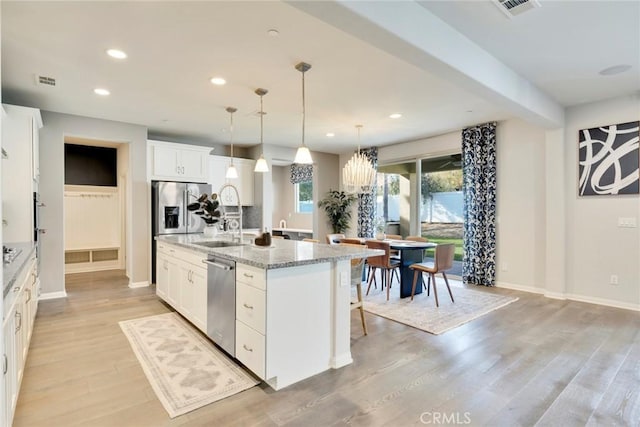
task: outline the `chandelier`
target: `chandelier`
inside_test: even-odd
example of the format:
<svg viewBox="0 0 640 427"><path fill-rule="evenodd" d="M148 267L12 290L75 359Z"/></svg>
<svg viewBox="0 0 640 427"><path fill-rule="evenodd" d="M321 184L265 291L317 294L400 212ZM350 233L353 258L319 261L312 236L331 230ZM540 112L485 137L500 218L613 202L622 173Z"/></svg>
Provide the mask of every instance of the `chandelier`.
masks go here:
<svg viewBox="0 0 640 427"><path fill-rule="evenodd" d="M360 152L360 132L363 125L356 125L358 132L358 149L351 159L348 161L343 170L343 185L346 192L353 193L370 193L373 189L375 185L376 175L376 170L366 156Z"/></svg>

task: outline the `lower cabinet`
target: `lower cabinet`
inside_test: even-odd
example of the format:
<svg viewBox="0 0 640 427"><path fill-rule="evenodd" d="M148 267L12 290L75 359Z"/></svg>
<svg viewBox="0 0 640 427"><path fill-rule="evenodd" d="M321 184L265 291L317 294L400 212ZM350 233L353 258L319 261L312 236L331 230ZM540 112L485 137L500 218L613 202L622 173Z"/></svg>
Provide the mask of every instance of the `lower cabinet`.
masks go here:
<svg viewBox="0 0 640 427"><path fill-rule="evenodd" d="M236 262L236 358L273 388L277 390L328 369L330 362L330 289L328 285L331 281L329 264L315 264L277 269L265 270ZM327 343L326 347L317 343Z"/></svg>
<svg viewBox="0 0 640 427"><path fill-rule="evenodd" d="M6 313L3 322L4 350L2 357L4 398L2 404L3 408L2 415L2 425L11 426L23 374L33 328L35 316L37 311L39 284L36 274L35 256L27 266L26 273L21 274L11 292L15 294L13 302Z"/></svg>
<svg viewBox="0 0 640 427"><path fill-rule="evenodd" d="M329 369L332 363L331 356L331 267L330 262L266 270L236 261L235 340L235 358L276 390ZM201 261L206 257L201 253L181 249L172 245L166 245L174 250L170 258L157 252L157 294L167 302L205 334L207 327L207 271ZM176 304L169 301L172 293L176 293ZM171 275L174 270L178 271L175 278ZM171 266L172 261L177 267Z"/></svg>
<svg viewBox="0 0 640 427"><path fill-rule="evenodd" d="M156 280L156 294L174 308L204 333L206 333L207 287L207 270L201 262L204 257L189 251L185 251L162 244L158 244Z"/></svg>

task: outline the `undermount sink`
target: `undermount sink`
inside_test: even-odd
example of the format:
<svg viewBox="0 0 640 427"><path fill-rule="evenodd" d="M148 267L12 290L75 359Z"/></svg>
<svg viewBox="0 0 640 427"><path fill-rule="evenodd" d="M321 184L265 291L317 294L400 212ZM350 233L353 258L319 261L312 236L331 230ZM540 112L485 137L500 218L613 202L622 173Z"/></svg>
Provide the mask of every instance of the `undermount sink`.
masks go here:
<svg viewBox="0 0 640 427"><path fill-rule="evenodd" d="M225 241L204 241L202 242L193 242L194 244L207 247L214 248L229 247L240 246L244 246L245 244L239 242Z"/></svg>

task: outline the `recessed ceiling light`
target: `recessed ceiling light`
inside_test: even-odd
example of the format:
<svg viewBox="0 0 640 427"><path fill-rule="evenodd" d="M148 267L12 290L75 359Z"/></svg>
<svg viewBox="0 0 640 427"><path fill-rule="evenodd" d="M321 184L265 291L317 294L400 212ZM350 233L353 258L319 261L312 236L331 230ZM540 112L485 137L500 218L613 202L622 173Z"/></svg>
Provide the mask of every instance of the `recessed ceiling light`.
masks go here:
<svg viewBox="0 0 640 427"><path fill-rule="evenodd" d="M335 135L335 133L329 132L325 134L327 135L326 136L331 138L332 137L336 136Z"/></svg>
<svg viewBox="0 0 640 427"><path fill-rule="evenodd" d="M396 119L402 117L402 114L398 113L394 113L390 115L389 118L394 119Z"/></svg>
<svg viewBox="0 0 640 427"><path fill-rule="evenodd" d="M123 59L127 58L127 54L123 51L116 49L108 49L106 52L108 55L114 58L119 59Z"/></svg>
<svg viewBox="0 0 640 427"><path fill-rule="evenodd" d="M267 31L267 34L272 37L278 37L279 35L279 31L275 29L271 29Z"/></svg>
<svg viewBox="0 0 640 427"><path fill-rule="evenodd" d="M628 71L631 67L631 65L625 64L620 64L618 65L612 66L604 69L599 72L600 75L607 76L619 74Z"/></svg>
<svg viewBox="0 0 640 427"><path fill-rule="evenodd" d="M210 82L215 85L224 85L226 84L226 80L224 78L218 77L214 77L212 78L211 78Z"/></svg>
<svg viewBox="0 0 640 427"><path fill-rule="evenodd" d="M105 96L106 96L110 95L110 91L106 89L102 88L96 88L95 90L94 88L94 93L98 95Z"/></svg>

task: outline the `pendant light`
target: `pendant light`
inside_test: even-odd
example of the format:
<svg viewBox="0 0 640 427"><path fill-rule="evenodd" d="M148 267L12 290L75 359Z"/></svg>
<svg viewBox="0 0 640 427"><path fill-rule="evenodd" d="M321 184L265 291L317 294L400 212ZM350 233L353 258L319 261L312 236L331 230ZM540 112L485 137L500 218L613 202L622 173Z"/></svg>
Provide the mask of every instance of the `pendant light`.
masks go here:
<svg viewBox="0 0 640 427"><path fill-rule="evenodd" d="M260 144L263 148L263 116L267 113L264 113L263 108L263 96L267 94L269 90L259 88L254 91L260 98ZM254 172L259 172L264 173L269 172L268 165L262 153L256 163L254 170Z"/></svg>
<svg viewBox="0 0 640 427"><path fill-rule="evenodd" d="M233 139L233 114L238 110L233 107L227 107L226 110L230 115L230 133L231 155L231 161L229 166L226 172L225 178L229 179L233 179L238 178L238 173L236 168L233 163L234 150Z"/></svg>
<svg viewBox="0 0 640 427"><path fill-rule="evenodd" d="M375 184L376 176L376 171L372 164L366 156L360 152L360 134L362 125L356 125L358 137L358 146L357 151L349 161L348 161L343 170L343 184L346 191L352 193L367 193L371 192Z"/></svg>
<svg viewBox="0 0 640 427"><path fill-rule="evenodd" d="M303 62L301 62L294 67L302 73L302 145L298 149L295 156L294 163L301 164L312 164L313 162L310 151L305 144L305 72L311 68L311 65Z"/></svg>

